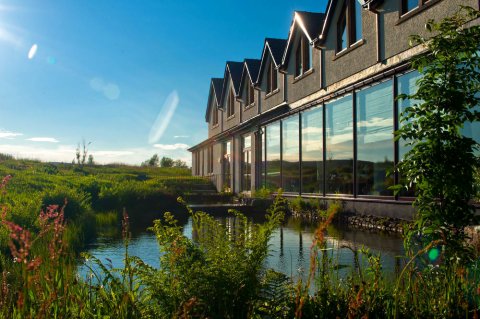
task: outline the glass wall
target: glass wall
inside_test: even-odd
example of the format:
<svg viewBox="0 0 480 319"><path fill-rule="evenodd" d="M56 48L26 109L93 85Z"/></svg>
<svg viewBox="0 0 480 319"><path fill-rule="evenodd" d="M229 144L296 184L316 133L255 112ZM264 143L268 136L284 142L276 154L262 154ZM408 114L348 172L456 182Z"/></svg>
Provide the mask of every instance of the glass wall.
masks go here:
<svg viewBox="0 0 480 319"><path fill-rule="evenodd" d="M281 172L280 143L281 139L280 130L280 121L269 125L265 129L266 149L266 187L269 189L276 190L281 187Z"/></svg>
<svg viewBox="0 0 480 319"><path fill-rule="evenodd" d="M357 195L393 196L393 192L387 188L394 184L393 175L387 176L387 171L392 172L394 165L394 142L393 133L394 129L393 110L393 81L391 80L361 90L356 93L357 133L357 161L356 165L357 183Z"/></svg>
<svg viewBox="0 0 480 319"><path fill-rule="evenodd" d="M266 128L262 126L261 131L261 145L257 146L256 147L256 151L258 151L262 153L256 158L261 158L260 179L261 179L259 183L257 183L258 187L262 188L266 187L266 154L265 150L266 142Z"/></svg>
<svg viewBox="0 0 480 319"><path fill-rule="evenodd" d="M251 189L251 161L252 163L251 156L251 135L247 135L242 138L242 190L245 191L250 191Z"/></svg>
<svg viewBox="0 0 480 319"><path fill-rule="evenodd" d="M326 157L325 162L326 178L326 194L353 194L353 103L352 95L348 95L326 104L325 103L326 120L325 126L326 140Z"/></svg>
<svg viewBox="0 0 480 319"><path fill-rule="evenodd" d="M301 125L302 143L301 147L302 155L302 193L323 193L323 110L321 106L318 106L303 112L301 118Z"/></svg>
<svg viewBox="0 0 480 319"><path fill-rule="evenodd" d="M300 192L300 174L299 151L299 116L298 114L282 120L282 141L283 145L282 150L283 154L282 159L282 187L285 192Z"/></svg>
<svg viewBox="0 0 480 319"><path fill-rule="evenodd" d="M421 77L418 71L414 71L402 75L397 77L397 95L404 94L410 95L416 93L417 89L416 81ZM402 123L400 123L401 113L405 111L406 108L411 106L418 102L418 101L407 99L398 99L398 111L399 127L401 127ZM402 160L404 156L412 147L405 145L408 141L400 139L399 142L399 160Z"/></svg>
<svg viewBox="0 0 480 319"><path fill-rule="evenodd" d="M232 182L231 173L231 165L232 161L231 152L231 142L225 142L223 148L223 188L228 191L232 190L232 189L231 180Z"/></svg>

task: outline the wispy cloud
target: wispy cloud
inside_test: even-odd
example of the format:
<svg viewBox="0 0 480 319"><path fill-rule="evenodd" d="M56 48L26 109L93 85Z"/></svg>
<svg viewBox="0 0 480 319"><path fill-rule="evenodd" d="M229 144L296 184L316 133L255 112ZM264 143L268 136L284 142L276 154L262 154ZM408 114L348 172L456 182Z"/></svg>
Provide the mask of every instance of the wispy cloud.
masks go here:
<svg viewBox="0 0 480 319"><path fill-rule="evenodd" d="M187 135L175 135L174 137L175 139L182 138L189 138L189 136Z"/></svg>
<svg viewBox="0 0 480 319"><path fill-rule="evenodd" d="M57 139L50 137L32 137L25 140L36 142L41 142L54 143L58 143L59 141Z"/></svg>
<svg viewBox="0 0 480 319"><path fill-rule="evenodd" d="M0 138L7 139L12 139L18 136L24 135L22 133L14 132L3 130L0 129Z"/></svg>
<svg viewBox="0 0 480 319"><path fill-rule="evenodd" d="M189 146L186 144L180 143L177 143L173 144L154 144L153 146L156 148L163 150L184 150L188 148Z"/></svg>

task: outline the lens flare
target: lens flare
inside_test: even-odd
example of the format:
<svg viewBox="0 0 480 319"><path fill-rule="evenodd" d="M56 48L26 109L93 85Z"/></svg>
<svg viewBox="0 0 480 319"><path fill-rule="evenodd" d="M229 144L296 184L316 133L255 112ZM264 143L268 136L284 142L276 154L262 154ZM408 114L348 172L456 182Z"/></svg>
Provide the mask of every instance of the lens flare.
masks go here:
<svg viewBox="0 0 480 319"><path fill-rule="evenodd" d="M440 252L438 248L433 248L428 252L428 256L431 262L435 262L439 257L440 256Z"/></svg>
<svg viewBox="0 0 480 319"><path fill-rule="evenodd" d="M37 44L33 44L28 53L28 59L30 59L30 60L34 58L37 52L38 46Z"/></svg>
<svg viewBox="0 0 480 319"><path fill-rule="evenodd" d="M150 145L158 141L162 136L169 124L171 119L172 118L179 103L179 97L177 91L173 91L167 98L152 127L149 134L148 141Z"/></svg>

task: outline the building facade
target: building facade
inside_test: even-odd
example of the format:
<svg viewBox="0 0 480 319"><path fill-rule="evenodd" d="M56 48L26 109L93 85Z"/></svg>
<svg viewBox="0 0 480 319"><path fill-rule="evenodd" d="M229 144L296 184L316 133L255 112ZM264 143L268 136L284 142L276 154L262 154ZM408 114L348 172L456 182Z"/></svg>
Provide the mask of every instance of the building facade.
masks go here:
<svg viewBox="0 0 480 319"><path fill-rule="evenodd" d="M408 149L403 143L394 141L393 132L399 128L399 115L411 102L395 99L400 94L414 93L419 74L408 69L411 58L424 52L422 47L410 47L408 36L412 34L427 35L424 26L429 19L439 20L458 11L460 4L480 8L479 0L329 0L326 13L295 12L287 39L266 39L260 60L247 59L242 62L226 62L224 78L212 78L205 119L208 124L208 139L191 148L193 175L210 176L218 189L246 193L264 187L274 190L282 188L285 195L321 198L328 200L341 199L350 211L403 218L409 218L411 214L411 194L405 193L395 196L389 187L397 183L400 176L390 173ZM480 138L480 126L476 123L465 126L465 134Z"/></svg>

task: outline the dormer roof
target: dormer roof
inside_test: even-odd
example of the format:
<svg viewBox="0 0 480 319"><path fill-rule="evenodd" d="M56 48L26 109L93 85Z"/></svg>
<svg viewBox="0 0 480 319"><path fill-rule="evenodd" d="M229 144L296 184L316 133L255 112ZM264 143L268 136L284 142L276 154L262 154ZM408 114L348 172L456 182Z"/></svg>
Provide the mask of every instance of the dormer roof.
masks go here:
<svg viewBox="0 0 480 319"><path fill-rule="evenodd" d="M296 30L299 29L302 31L310 43L315 42L317 38L320 34L324 25L325 17L325 13L320 13L301 11L295 11L294 15L290 29L286 47L283 55L282 62L282 66L285 67L285 65L288 61L290 54L289 54L292 49L296 34L297 34Z"/></svg>
<svg viewBox="0 0 480 319"><path fill-rule="evenodd" d="M223 108L224 100L226 94L226 90L228 86L228 82L231 78L235 95L239 95L239 91L242 74L243 68L243 62L239 62L227 61L226 64L224 76L224 81L223 81L221 98L219 108Z"/></svg>
<svg viewBox="0 0 480 319"><path fill-rule="evenodd" d="M276 68L278 68L281 64L284 51L287 43L287 39L266 38L265 41L263 50L261 60L258 76L256 83L258 84L261 79L260 77L265 66L266 61L269 56L274 62Z"/></svg>
<svg viewBox="0 0 480 319"><path fill-rule="evenodd" d="M206 122L210 121L209 120L211 109L212 104L217 108L219 107L221 99L221 95L224 78L212 78L211 81L210 86L210 90L207 107L205 117Z"/></svg>
<svg viewBox="0 0 480 319"><path fill-rule="evenodd" d="M245 84L244 84L246 80L244 79L250 79L248 80L252 83L251 84L255 85L258 78L258 72L259 74L261 60L255 59L245 59L242 74L240 86L239 91L241 93Z"/></svg>

